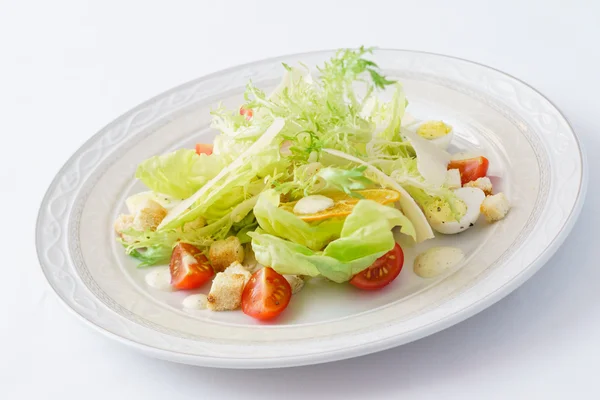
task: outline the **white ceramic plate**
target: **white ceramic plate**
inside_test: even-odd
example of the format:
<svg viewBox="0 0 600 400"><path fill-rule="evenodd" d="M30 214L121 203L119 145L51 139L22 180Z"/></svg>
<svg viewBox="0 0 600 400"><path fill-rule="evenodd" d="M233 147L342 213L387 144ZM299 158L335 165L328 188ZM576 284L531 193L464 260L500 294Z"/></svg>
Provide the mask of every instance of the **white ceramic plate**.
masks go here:
<svg viewBox="0 0 600 400"><path fill-rule="evenodd" d="M292 64L300 60L310 66L324 63L333 52L320 52L280 57L237 67L198 79L160 95L125 114L95 135L66 163L52 183L42 203L37 224L37 248L43 271L59 297L90 325L128 345L156 357L184 363L218 367L257 368L310 364L352 357L393 347L425 336L455 324L496 302L523 283L548 260L568 234L581 208L586 182L585 162L578 140L565 118L546 98L524 83L497 70L460 59L414 51L378 50L373 57L386 74L403 82L410 102L409 112L417 117L443 119L453 125L457 134L454 151L463 148L486 155L490 160L490 175L495 176L495 189L505 191L514 206L506 219L490 227L483 223L460 235L440 238L406 250L407 258L403 272L392 285L376 293L357 292L348 286L315 281L294 298L284 317L271 324L261 324L238 312L188 314L181 309L182 293L155 292L144 284L145 270L138 270L114 239L111 225L128 195L143 188L133 178L137 163L153 155L212 139L209 110L220 100L230 107L238 107L248 78L267 91L278 83L282 73L281 62ZM412 273L412 259L419 250L445 242L462 248L468 256L464 263L438 279L423 280Z"/></svg>

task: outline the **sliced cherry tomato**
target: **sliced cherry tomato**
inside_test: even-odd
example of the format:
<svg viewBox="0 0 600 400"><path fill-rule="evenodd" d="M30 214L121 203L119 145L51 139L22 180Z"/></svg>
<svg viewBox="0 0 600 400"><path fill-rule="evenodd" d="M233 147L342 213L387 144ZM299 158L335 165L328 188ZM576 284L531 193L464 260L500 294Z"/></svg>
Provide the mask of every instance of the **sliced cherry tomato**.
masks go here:
<svg viewBox="0 0 600 400"><path fill-rule="evenodd" d="M202 154L211 155L213 152L213 145L211 144L198 143L195 148L198 155Z"/></svg>
<svg viewBox="0 0 600 400"><path fill-rule="evenodd" d="M241 115L245 116L246 120L248 120L252 119L253 115L253 110L249 108L242 106L239 111L240 115Z"/></svg>
<svg viewBox="0 0 600 400"><path fill-rule="evenodd" d="M379 289L387 285L395 279L399 275L403 265L404 259L404 255L400 246L397 243L394 248L384 255L376 260L371 266L357 274L350 280L350 284L358 288L366 290L374 290Z"/></svg>
<svg viewBox="0 0 600 400"><path fill-rule="evenodd" d="M207 258L202 254L198 248L190 244L184 243L178 243L175 247L172 254L170 264L171 284L174 288L185 290L198 288L211 279L214 274L214 271Z"/></svg>
<svg viewBox="0 0 600 400"><path fill-rule="evenodd" d="M242 309L245 314L260 320L267 320L275 317L281 313L288 305L292 294L292 290L290 285L284 277L269 267L264 267L253 274L244 289L242 296Z"/></svg>
<svg viewBox="0 0 600 400"><path fill-rule="evenodd" d="M449 163L448 169L459 169L461 177L461 183L464 184L479 179L477 178L485 177L487 174L489 163L488 159L482 156L473 158L460 160L454 160Z"/></svg>

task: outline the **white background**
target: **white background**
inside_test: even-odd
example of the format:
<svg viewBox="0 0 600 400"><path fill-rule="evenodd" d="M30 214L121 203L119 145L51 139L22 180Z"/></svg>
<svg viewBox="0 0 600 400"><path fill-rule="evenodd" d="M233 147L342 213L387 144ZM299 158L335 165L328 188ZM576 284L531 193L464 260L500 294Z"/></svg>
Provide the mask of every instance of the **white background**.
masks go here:
<svg viewBox="0 0 600 400"><path fill-rule="evenodd" d="M598 173L600 148L600 27L598 2L545 2L499 1L487 6L481 1L347 1L339 4L323 1L274 2L242 1L181 2L119 1L0 1L0 240L2 252L0 303L0 399L151 399L372 398L465 399L600 398L600 262ZM146 358L88 329L63 307L43 279L34 251L34 226L38 206L49 183L64 161L95 132L119 115L155 94L197 77L229 66L287 53L362 45L434 51L474 60L501 69L535 86L566 113L589 155L590 185L582 216L562 248L544 268L518 290L481 314L438 334L386 352L330 364L289 369L258 371L231 371L191 367Z"/></svg>

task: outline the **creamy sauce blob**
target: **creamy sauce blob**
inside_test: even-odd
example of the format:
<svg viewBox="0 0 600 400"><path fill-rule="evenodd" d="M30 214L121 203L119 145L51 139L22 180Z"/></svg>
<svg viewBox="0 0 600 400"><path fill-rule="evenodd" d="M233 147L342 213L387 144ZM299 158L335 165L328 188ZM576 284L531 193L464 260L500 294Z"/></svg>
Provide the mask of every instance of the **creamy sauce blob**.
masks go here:
<svg viewBox="0 0 600 400"><path fill-rule="evenodd" d="M170 273L168 265L167 267L154 267L151 271L146 274L145 279L146 283L151 287L158 290L167 291L172 291L176 290L170 285L171 278Z"/></svg>
<svg viewBox="0 0 600 400"><path fill-rule="evenodd" d="M193 294L188 296L183 300L182 304L185 309L196 310L202 310L207 308L207 295L203 294Z"/></svg>
<svg viewBox="0 0 600 400"><path fill-rule="evenodd" d="M425 251L417 256L414 262L413 271L419 276L423 278L432 278L437 276L452 268L461 262L464 258L464 253L460 248L445 246L443 247L433 247Z"/></svg>
<svg viewBox="0 0 600 400"><path fill-rule="evenodd" d="M334 206L334 202L331 198L321 195L311 195L306 197L301 198L294 206L293 211L296 214L314 214L328 209Z"/></svg>

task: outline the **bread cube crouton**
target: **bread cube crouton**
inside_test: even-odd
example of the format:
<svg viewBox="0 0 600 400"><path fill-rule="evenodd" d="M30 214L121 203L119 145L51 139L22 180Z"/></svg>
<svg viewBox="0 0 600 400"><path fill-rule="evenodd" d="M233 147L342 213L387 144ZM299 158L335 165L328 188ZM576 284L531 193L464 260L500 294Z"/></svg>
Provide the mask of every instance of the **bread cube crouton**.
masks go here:
<svg viewBox="0 0 600 400"><path fill-rule="evenodd" d="M207 308L213 311L237 310L241 305L241 299L246 280L244 274L237 274L233 273L229 274L222 272L218 272L214 279L207 300Z"/></svg>
<svg viewBox="0 0 600 400"><path fill-rule="evenodd" d="M460 171L457 169L451 169L447 171L445 185L450 189L456 189L461 187L461 180Z"/></svg>
<svg viewBox="0 0 600 400"><path fill-rule="evenodd" d="M219 240L212 243L209 250L209 259L215 272L222 272L234 262L242 263L244 259L244 250L238 238L233 236L223 240Z"/></svg>
<svg viewBox="0 0 600 400"><path fill-rule="evenodd" d="M300 276L296 275L283 275L290 285L292 290L292 294L296 294L297 293L302 289L304 285L304 281Z"/></svg>
<svg viewBox="0 0 600 400"><path fill-rule="evenodd" d="M472 187L481 189L486 195L491 195L493 190L493 187L491 182L489 178L487 177L481 177L474 181L471 181L464 184L464 187Z"/></svg>
<svg viewBox="0 0 600 400"><path fill-rule="evenodd" d="M236 261L224 270L224 273L229 275L234 274L238 274L243 275L245 279L245 283L247 283L252 275L248 269L238 262Z"/></svg>
<svg viewBox="0 0 600 400"><path fill-rule="evenodd" d="M165 217L167 214L167 210L155 201L149 199L146 200L140 205L139 210L134 217L133 224L133 228L139 231L155 230L156 228Z"/></svg>
<svg viewBox="0 0 600 400"><path fill-rule="evenodd" d="M134 219L133 215L125 214L120 214L116 220L114 224L114 228L116 233L120 234L124 231L131 228L133 223L133 219Z"/></svg>
<svg viewBox="0 0 600 400"><path fill-rule="evenodd" d="M500 193L493 195L487 196L484 200L481 205L480 210L484 215L487 221L491 223L502 219L506 216L510 208L510 205L508 200L504 193L500 192Z"/></svg>
<svg viewBox="0 0 600 400"><path fill-rule="evenodd" d="M115 231L121 239L128 243L133 243L135 240L135 238L131 236L122 233L127 230L132 228L134 219L133 215L124 214L120 214L114 224Z"/></svg>
<svg viewBox="0 0 600 400"><path fill-rule="evenodd" d="M203 217L199 217L191 221L185 223L182 228L180 228L183 232L187 232L191 230L196 230L206 226L206 221Z"/></svg>

